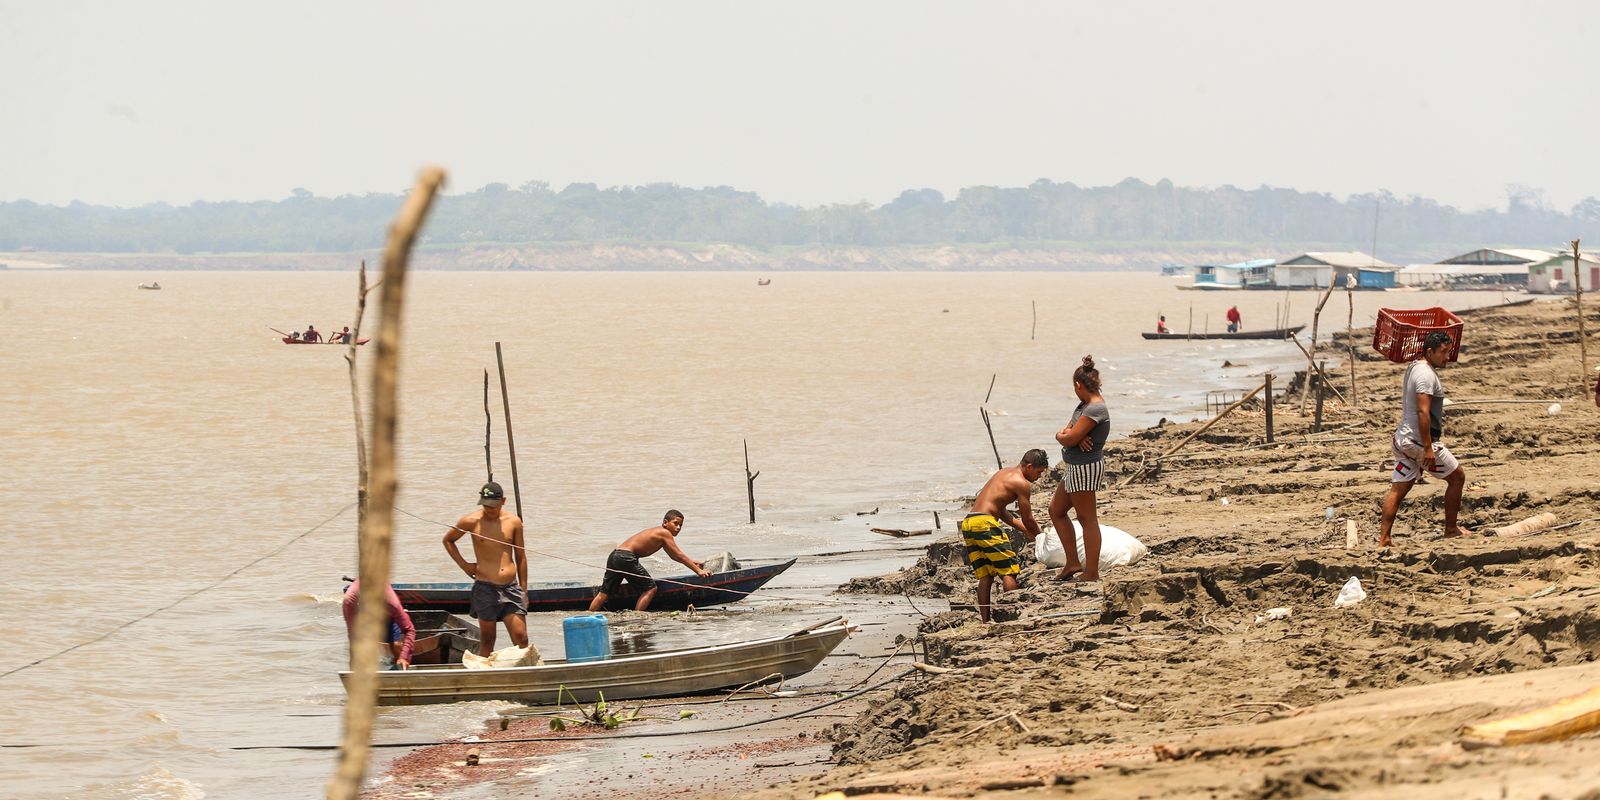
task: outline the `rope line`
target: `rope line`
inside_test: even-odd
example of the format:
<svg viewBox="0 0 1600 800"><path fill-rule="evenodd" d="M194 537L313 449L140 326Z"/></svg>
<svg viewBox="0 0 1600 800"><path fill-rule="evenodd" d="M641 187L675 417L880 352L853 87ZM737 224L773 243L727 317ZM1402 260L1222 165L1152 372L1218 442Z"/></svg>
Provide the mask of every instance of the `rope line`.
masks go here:
<svg viewBox="0 0 1600 800"><path fill-rule="evenodd" d="M232 571L213 583L184 595L169 603L146 613L130 621L121 624L95 637L51 654L0 673L0 680L21 671L44 663L78 649L102 641L120 631L170 609L202 593L213 589L247 569L277 554L307 536L337 519L357 504L352 501L333 515L304 532L290 539L278 547Z"/></svg>

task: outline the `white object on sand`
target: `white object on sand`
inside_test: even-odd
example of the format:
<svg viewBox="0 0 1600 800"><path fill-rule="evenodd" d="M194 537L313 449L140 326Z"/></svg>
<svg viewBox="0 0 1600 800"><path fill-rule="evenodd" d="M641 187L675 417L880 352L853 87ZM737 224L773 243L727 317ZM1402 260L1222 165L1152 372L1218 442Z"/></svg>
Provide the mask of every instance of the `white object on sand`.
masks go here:
<svg viewBox="0 0 1600 800"><path fill-rule="evenodd" d="M1343 608L1355 605L1365 600L1367 595L1357 576L1351 576L1341 589L1334 603L1334 607Z"/></svg>
<svg viewBox="0 0 1600 800"><path fill-rule="evenodd" d="M1135 564L1149 554L1149 548L1129 533L1103 523L1099 526L1101 533L1100 568ZM1066 564L1064 550L1056 531L1047 528L1035 540L1035 555L1037 560L1046 566L1059 568ZM1072 521L1080 564L1084 562L1085 553L1081 527L1077 521Z"/></svg>
<svg viewBox="0 0 1600 800"><path fill-rule="evenodd" d="M1270 609L1263 614L1259 614L1254 618L1257 624L1267 621L1281 620L1289 618L1293 612L1290 607L1279 607Z"/></svg>
<svg viewBox="0 0 1600 800"><path fill-rule="evenodd" d="M1547 409L1548 414L1553 416L1559 414L1563 408L1560 403L1552 403Z"/></svg>

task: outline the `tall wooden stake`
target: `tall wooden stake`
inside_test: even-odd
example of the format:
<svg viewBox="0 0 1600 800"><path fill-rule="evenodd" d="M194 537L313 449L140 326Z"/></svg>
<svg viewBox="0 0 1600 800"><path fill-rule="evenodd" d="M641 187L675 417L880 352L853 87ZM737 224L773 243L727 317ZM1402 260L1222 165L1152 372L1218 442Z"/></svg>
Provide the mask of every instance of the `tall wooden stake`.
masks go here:
<svg viewBox="0 0 1600 800"><path fill-rule="evenodd" d="M760 472L751 473L748 451L748 442L746 438L744 442L745 473L746 475L749 517L749 522L753 524L755 521L755 503L753 489L754 481L759 477Z"/></svg>
<svg viewBox="0 0 1600 800"><path fill-rule="evenodd" d="M497 341L495 345L501 392L504 418L507 431L508 447L508 453L512 471L514 500L518 518L522 517L523 513L520 498L520 489L513 433L509 411L508 393L505 376L501 343Z"/></svg>
<svg viewBox="0 0 1600 800"><path fill-rule="evenodd" d="M489 374L486 368L483 372L483 406L485 417L485 436L484 447L486 463L487 481L494 481L491 456L492 418L489 403Z"/></svg>
<svg viewBox="0 0 1600 800"><path fill-rule="evenodd" d="M980 405L980 413L986 428L991 445L997 464L997 469L1003 469L1004 465L999 454L993 432L989 416L985 408Z"/></svg>
<svg viewBox="0 0 1600 800"><path fill-rule="evenodd" d="M1273 376L1270 372L1265 375L1264 389L1265 393L1265 413L1266 441L1269 445L1274 442L1273 409L1274 404L1272 386Z"/></svg>
<svg viewBox="0 0 1600 800"><path fill-rule="evenodd" d="M1330 280L1330 284L1324 291L1314 311L1313 320L1313 331L1309 350L1307 352L1308 361L1307 374L1307 380L1304 384L1300 406L1300 413L1304 415L1306 403L1310 392L1311 375L1315 367L1315 356L1320 318L1320 314L1337 281Z"/></svg>
<svg viewBox="0 0 1600 800"><path fill-rule="evenodd" d="M1030 333L1030 340L1036 340L1037 316L1037 306L1036 301L1031 301L1032 309L1032 325Z"/></svg>
<svg viewBox="0 0 1600 800"><path fill-rule="evenodd" d="M384 274L376 357L372 378L373 418L371 436L371 489L368 512L360 532L359 576L361 583L354 641L351 645L352 674L348 687L338 766L327 787L328 800L356 800L367 764L375 707L381 630L387 626L388 613L384 598L390 575L393 506L397 488L395 446L397 429L399 348L405 284L409 256L423 222L444 179L443 169L424 169L390 229L384 253Z"/></svg>
<svg viewBox="0 0 1600 800"><path fill-rule="evenodd" d="M367 298L370 288L367 284L365 260L361 259L358 277L358 299L351 337L344 355L348 367L356 435L356 446L358 473L357 506L358 533L363 527L367 510L368 488L368 464L365 433L365 424L359 391L357 364L357 349Z"/></svg>
<svg viewBox="0 0 1600 800"><path fill-rule="evenodd" d="M1354 278L1347 278L1345 290L1348 305L1347 328L1347 336L1348 358L1350 373L1351 395L1349 400L1351 407L1357 407L1359 403L1357 398L1356 369L1357 363L1353 334L1353 295L1352 286Z"/></svg>
<svg viewBox="0 0 1600 800"><path fill-rule="evenodd" d="M1586 327L1582 303L1582 268L1580 258L1580 239L1573 239L1571 243L1573 258L1574 296L1578 322L1578 333L1582 374L1579 386L1582 394L1587 395L1589 391L1590 370L1587 349Z"/></svg>
<svg viewBox="0 0 1600 800"><path fill-rule="evenodd" d="M1188 330L1185 338L1192 338L1193 307L1192 300L1189 305L1188 324Z"/></svg>

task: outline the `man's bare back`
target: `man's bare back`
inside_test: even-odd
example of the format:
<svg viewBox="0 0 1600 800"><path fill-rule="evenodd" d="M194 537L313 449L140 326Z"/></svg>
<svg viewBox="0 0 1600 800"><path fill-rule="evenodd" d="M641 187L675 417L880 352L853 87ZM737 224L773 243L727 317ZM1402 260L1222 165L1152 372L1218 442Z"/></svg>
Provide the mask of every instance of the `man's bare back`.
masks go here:
<svg viewBox="0 0 1600 800"><path fill-rule="evenodd" d="M1039 535L1039 528L1032 515L1029 499L1033 484L1023 472L1023 467L1015 466L1000 470L987 481L976 497L972 510L973 514L988 514L1010 526L1025 533L1030 540ZM1013 515L1007 508L1014 503L1018 504L1019 515Z"/></svg>

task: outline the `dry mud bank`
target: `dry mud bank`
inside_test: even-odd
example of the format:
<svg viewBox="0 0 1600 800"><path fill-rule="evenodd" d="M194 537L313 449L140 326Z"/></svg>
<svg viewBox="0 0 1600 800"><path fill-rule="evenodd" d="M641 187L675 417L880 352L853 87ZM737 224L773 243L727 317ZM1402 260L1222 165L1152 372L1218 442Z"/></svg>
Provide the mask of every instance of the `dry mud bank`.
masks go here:
<svg viewBox="0 0 1600 800"><path fill-rule="evenodd" d="M1310 408L1300 414L1298 393L1275 404L1277 443L1265 445L1263 408L1237 410L1171 459L1153 459L1199 427L1199 422L1143 430L1112 445L1109 483L1116 484L1141 463L1157 466L1147 478L1102 494L1101 521L1131 531L1151 546L1151 556L1136 566L1108 569L1098 588L1055 583L1042 565L1025 563L1022 591L1004 597L996 625L980 625L971 611L950 611L921 621L927 661L956 671L909 681L830 733L838 766L822 776L767 789L762 798L808 798L831 791L956 796L1133 796L1290 797L1337 793L1426 797L1575 797L1600 786L1600 737L1492 750L1465 751L1455 742L1460 726L1568 696L1600 683L1600 411L1580 394L1575 316L1570 300L1486 311L1467 316L1466 347L1442 376L1449 396L1444 439L1468 471L1461 521L1480 536L1442 539L1442 481L1416 486L1396 523L1394 548L1375 547L1381 500L1389 482L1389 436L1398 415L1401 367L1376 358L1359 332L1354 403L1327 402L1322 434L1312 434ZM973 582L962 565L959 542L937 541L922 562L897 574L853 582L849 590L946 596L954 603L972 602ZM1487 535L1491 528L1543 512L1553 512L1566 527L1514 539ZM1361 579L1369 598L1350 609L1332 607L1340 586L1352 575ZM1287 620L1257 619L1277 606L1292 609ZM1494 399L1542 399L1540 404L1469 403ZM1359 544L1346 548L1347 521L1357 524ZM1352 395L1348 370L1337 375L1340 390ZM1047 487L1033 498L1040 516L1048 501ZM1600 364L1600 337L1591 337L1591 359ZM1600 329L1600 313L1590 312L1589 331Z"/></svg>

